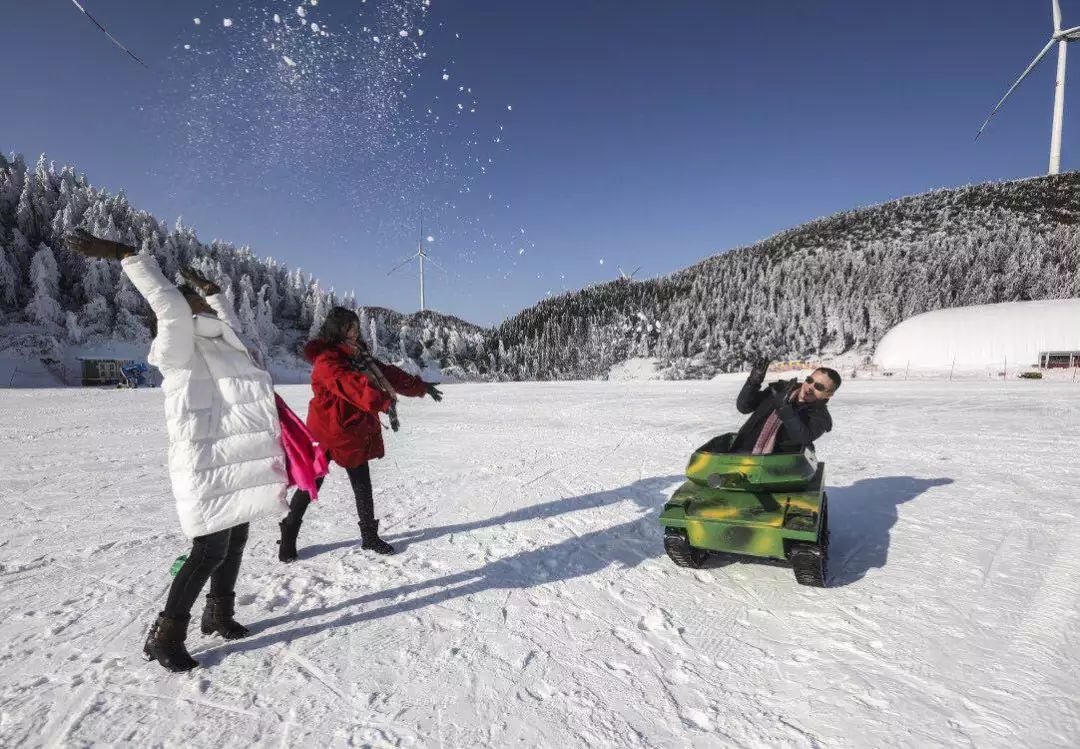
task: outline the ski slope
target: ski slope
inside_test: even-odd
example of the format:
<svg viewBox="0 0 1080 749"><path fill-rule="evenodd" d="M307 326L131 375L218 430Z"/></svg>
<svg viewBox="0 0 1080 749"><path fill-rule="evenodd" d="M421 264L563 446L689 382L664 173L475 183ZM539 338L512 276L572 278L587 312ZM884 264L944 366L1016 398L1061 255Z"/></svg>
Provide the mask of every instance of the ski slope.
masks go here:
<svg viewBox="0 0 1080 749"><path fill-rule="evenodd" d="M1077 445L1080 441L1080 386L1066 382L849 381L832 404L836 429L817 443L829 490L833 588L803 589L784 566L716 560L700 572L675 568L663 555L657 515L696 445L741 423L733 405L740 382L556 383L448 386L443 404L412 400L402 406L402 432L387 435L389 457L373 466L377 510L399 555L380 558L358 549L355 512L343 472L333 473L301 533L301 560L287 567L276 562L276 526L270 519L254 526L238 590L238 618L255 630L251 638L230 643L193 632L188 646L205 667L176 676L141 659L141 640L164 600L170 563L188 547L178 530L164 466L165 433L160 390L0 390L0 467L5 478L0 519L0 746L277 746L918 747L1073 747L1079 745L1080 582ZM299 413L306 412L307 387L283 386L280 391Z"/></svg>

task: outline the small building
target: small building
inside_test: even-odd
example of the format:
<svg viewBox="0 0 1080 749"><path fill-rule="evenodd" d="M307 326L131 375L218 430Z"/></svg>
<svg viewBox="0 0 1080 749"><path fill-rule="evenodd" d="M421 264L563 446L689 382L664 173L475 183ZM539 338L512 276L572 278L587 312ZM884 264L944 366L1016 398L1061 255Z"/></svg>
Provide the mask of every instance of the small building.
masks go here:
<svg viewBox="0 0 1080 749"><path fill-rule="evenodd" d="M132 363L132 360L107 358L80 358L78 360L81 366L81 385L86 386L116 385L127 382L121 370L124 365Z"/></svg>
<svg viewBox="0 0 1080 749"><path fill-rule="evenodd" d="M1073 351L1047 351L1039 353L1039 360L1038 367L1044 369L1067 368L1072 368L1080 364L1080 350Z"/></svg>

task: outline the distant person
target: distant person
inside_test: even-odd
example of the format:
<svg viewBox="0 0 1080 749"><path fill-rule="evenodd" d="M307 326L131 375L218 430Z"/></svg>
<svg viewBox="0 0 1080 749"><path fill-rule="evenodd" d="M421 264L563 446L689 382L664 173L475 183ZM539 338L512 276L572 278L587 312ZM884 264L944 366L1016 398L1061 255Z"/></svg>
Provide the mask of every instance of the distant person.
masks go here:
<svg viewBox="0 0 1080 749"><path fill-rule="evenodd" d="M307 417L307 426L331 459L346 470L354 494L363 549L391 555L395 548L378 536L379 521L375 516L369 461L383 457L385 453L379 414L388 412L393 429L397 428L396 405L398 396L421 397L428 395L438 402L443 398L438 388L391 365L379 362L372 357L360 337L360 323L356 314L348 308L336 307L329 312L316 337L306 345L304 355L313 366L311 377L313 395ZM280 523L279 560L290 563L298 558L296 543L304 515L311 501L309 493L298 489L292 497L288 515ZM323 478L318 478L315 487L321 487Z"/></svg>
<svg viewBox="0 0 1080 749"><path fill-rule="evenodd" d="M752 369L737 398L736 407L741 414L752 414L739 431L733 444L732 451L761 455L776 453L796 453L813 446L815 440L832 429L832 420L826 404L841 385L841 376L833 369L822 367L816 369L800 384L797 379L775 381L766 387L762 387L769 365L769 361L761 361Z"/></svg>
<svg viewBox="0 0 1080 749"><path fill-rule="evenodd" d="M211 584L200 626L203 634L220 633L226 640L244 637L251 633L234 619L235 589L251 520L279 513L286 503L287 473L271 376L257 364L229 322L237 319L216 286L191 270L184 274L208 293L206 300L188 284L177 288L164 277L155 259L128 246L79 231L65 239L70 248L90 258L120 260L125 273L150 306L157 318L157 332L147 359L162 371L169 442L168 466L182 532L192 540L192 550L174 578L165 605L152 626L144 646L144 654L172 672L187 671L199 665L184 647L192 606L208 579Z"/></svg>

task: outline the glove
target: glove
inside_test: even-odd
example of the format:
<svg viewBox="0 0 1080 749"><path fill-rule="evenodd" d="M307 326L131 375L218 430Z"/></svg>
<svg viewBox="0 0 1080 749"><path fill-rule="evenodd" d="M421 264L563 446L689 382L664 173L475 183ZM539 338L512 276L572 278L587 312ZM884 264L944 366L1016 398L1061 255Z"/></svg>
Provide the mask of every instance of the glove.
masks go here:
<svg viewBox="0 0 1080 749"><path fill-rule="evenodd" d="M87 257L98 259L119 260L137 254L135 248L113 241L99 238L82 229L78 229L65 236L65 242L70 249Z"/></svg>
<svg viewBox="0 0 1080 749"><path fill-rule="evenodd" d="M179 273L189 284L197 289L207 296L211 296L220 293L220 286L207 278L194 268L188 267L180 269Z"/></svg>
<svg viewBox="0 0 1080 749"><path fill-rule="evenodd" d="M749 375L750 379L758 382L762 382L766 376L767 370L771 362L767 359L761 359L754 364Z"/></svg>
<svg viewBox="0 0 1080 749"><path fill-rule="evenodd" d="M438 389L436 385L431 383L426 383L426 393L436 402L441 402L442 398L442 392Z"/></svg>
<svg viewBox="0 0 1080 749"><path fill-rule="evenodd" d="M388 413L391 428L394 433L398 432L400 427L399 419L397 413L397 402L395 401L391 403Z"/></svg>

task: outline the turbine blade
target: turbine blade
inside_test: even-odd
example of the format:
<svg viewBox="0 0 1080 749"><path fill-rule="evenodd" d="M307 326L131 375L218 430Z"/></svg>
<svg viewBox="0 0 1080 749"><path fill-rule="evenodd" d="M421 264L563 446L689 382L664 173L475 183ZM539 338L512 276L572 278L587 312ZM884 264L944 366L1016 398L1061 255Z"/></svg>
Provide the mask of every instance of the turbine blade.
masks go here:
<svg viewBox="0 0 1080 749"><path fill-rule="evenodd" d="M1054 29L1055 34L1061 30L1061 13L1059 0L1052 0L1052 4Z"/></svg>
<svg viewBox="0 0 1080 749"><path fill-rule="evenodd" d="M426 261L434 266L446 274L449 274L449 271L439 263L434 260L431 256L425 253L425 257Z"/></svg>
<svg viewBox="0 0 1080 749"><path fill-rule="evenodd" d="M147 67L143 61L128 49L107 31L103 25L76 0L71 0L77 9L83 13L90 21L112 41L114 45L121 49L142 66Z"/></svg>
<svg viewBox="0 0 1080 749"><path fill-rule="evenodd" d="M1033 60L1008 90L990 113L980 128L975 139L977 140L990 121L1007 99L1020 84L1049 52L1057 41L1051 38L1044 48L1039 52Z"/></svg>
<svg viewBox="0 0 1080 749"><path fill-rule="evenodd" d="M412 255L402 261L387 273L388 276L392 274L410 262L417 256Z"/></svg>

